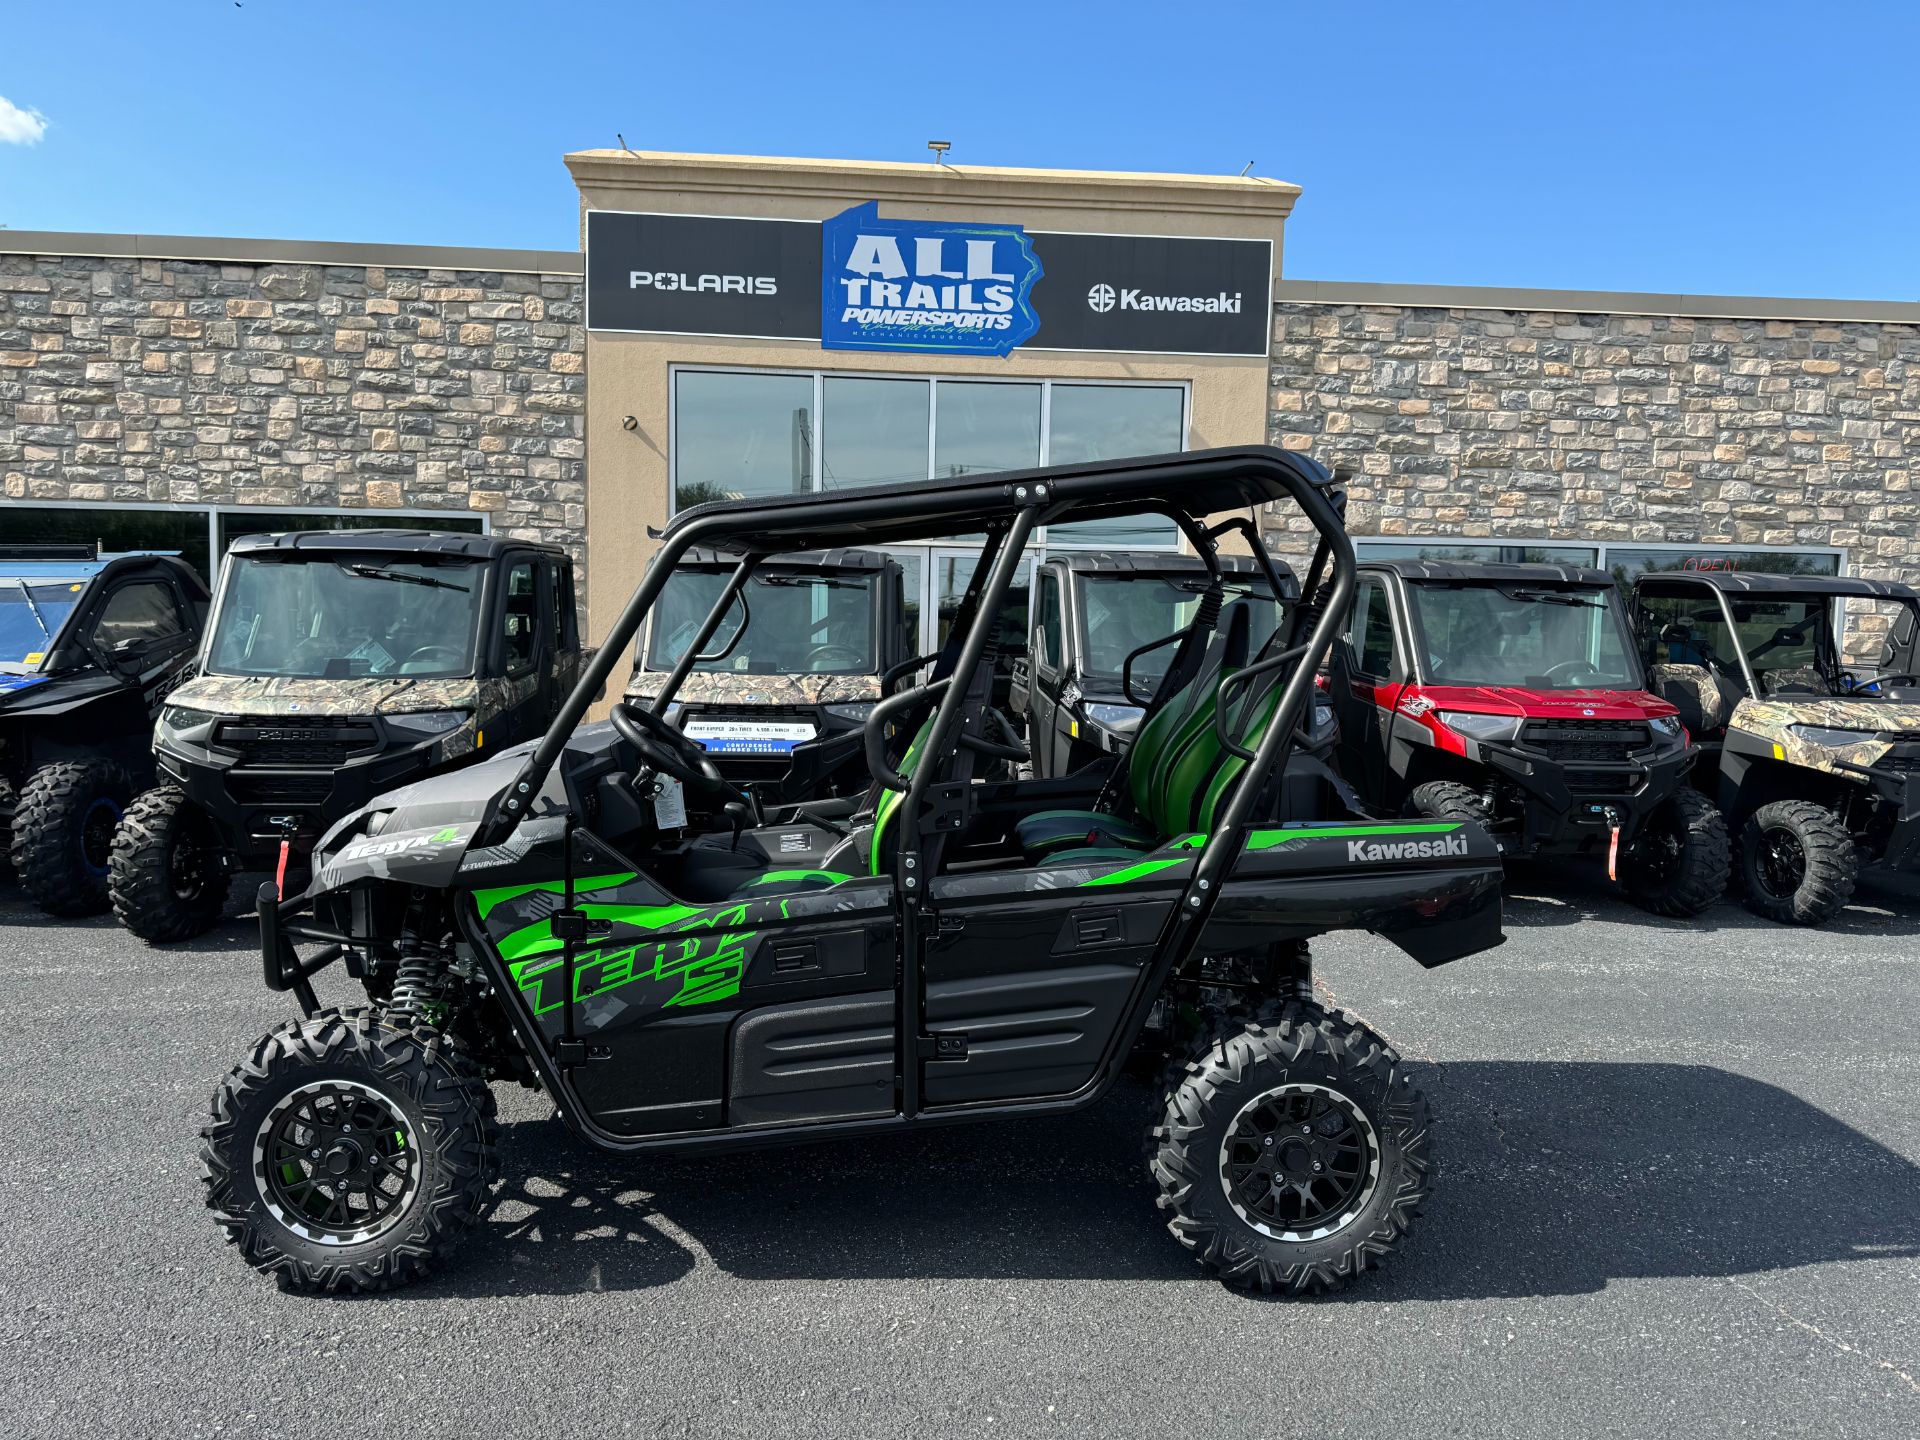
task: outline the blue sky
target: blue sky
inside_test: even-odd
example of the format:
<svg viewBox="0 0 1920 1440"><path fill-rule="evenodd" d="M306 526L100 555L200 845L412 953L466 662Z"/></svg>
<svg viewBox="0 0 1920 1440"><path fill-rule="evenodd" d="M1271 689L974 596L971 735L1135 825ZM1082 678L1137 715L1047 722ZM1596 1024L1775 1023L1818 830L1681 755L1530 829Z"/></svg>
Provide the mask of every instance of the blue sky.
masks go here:
<svg viewBox="0 0 1920 1440"><path fill-rule="evenodd" d="M1185 4L836 4L360 3L356 0L96 0L86 5L0 0L0 222L11 227L559 248L575 243L573 195L560 155L625 138L635 148L920 160L927 138L951 139L954 162L1237 173L1245 164L1306 189L1289 229L1285 273L1297 278L1920 299L1920 168L1914 95L1920 4L1663 3Z"/></svg>

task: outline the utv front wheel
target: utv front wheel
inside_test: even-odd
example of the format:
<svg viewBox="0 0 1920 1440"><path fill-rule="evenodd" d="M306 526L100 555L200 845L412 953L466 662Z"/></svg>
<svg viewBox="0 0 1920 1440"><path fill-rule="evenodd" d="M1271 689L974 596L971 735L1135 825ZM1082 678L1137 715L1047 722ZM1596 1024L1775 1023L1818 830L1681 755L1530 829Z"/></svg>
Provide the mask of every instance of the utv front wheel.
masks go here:
<svg viewBox="0 0 1920 1440"><path fill-rule="evenodd" d="M109 888L114 913L130 931L151 943L182 941L205 933L221 919L230 886L228 862L211 818L175 786L161 786L138 797L122 818L112 846Z"/></svg>
<svg viewBox="0 0 1920 1440"><path fill-rule="evenodd" d="M1361 1023L1298 1001L1269 1003L1250 1021L1224 1028L1206 1040L1170 1079L1158 1125L1151 1131L1152 1167L1171 1232L1209 1272L1233 1287L1298 1294L1332 1291L1385 1258L1407 1235L1428 1193L1430 1158L1427 1105L1389 1045Z"/></svg>
<svg viewBox="0 0 1920 1440"><path fill-rule="evenodd" d="M207 1204L248 1263L295 1291L379 1291L415 1280L451 1251L487 1207L497 1168L497 1128L492 1094L473 1065L439 1033L408 1020L367 1012L326 1011L309 1021L290 1022L266 1036L217 1089L202 1137Z"/></svg>
<svg viewBox="0 0 1920 1440"><path fill-rule="evenodd" d="M1717 807L1697 790L1682 787L1649 816L1640 834L1623 854L1620 870L1621 884L1628 898L1650 913L1680 917L1696 916L1714 905L1725 892L1731 872L1730 842L1725 822Z"/></svg>
<svg viewBox="0 0 1920 1440"><path fill-rule="evenodd" d="M1786 923L1817 926L1844 908L1857 883L1858 859L1853 839L1842 822L1824 807L1808 801L1779 801L1760 807L1744 826L1740 850L1740 867L1748 908L1767 918Z"/></svg>
<svg viewBox="0 0 1920 1440"><path fill-rule="evenodd" d="M107 909L109 863L114 833L131 794L126 772L112 763L57 762L36 770L22 788L16 808L10 846L13 866L22 889L47 914L70 917L94 914Z"/></svg>
<svg viewBox="0 0 1920 1440"><path fill-rule="evenodd" d="M1407 809L1409 815L1431 819L1461 822L1470 821L1490 829L1493 823L1493 815L1484 798L1470 786L1458 782L1434 781L1415 786L1409 797Z"/></svg>

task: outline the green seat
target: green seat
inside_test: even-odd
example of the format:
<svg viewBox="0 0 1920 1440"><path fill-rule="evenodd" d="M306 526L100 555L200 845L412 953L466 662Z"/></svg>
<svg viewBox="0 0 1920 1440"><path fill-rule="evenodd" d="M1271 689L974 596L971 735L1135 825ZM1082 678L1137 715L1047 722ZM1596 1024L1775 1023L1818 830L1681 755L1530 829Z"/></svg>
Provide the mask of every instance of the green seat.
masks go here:
<svg viewBox="0 0 1920 1440"><path fill-rule="evenodd" d="M1193 679L1146 717L1125 759L1128 792L1137 820L1097 810L1046 810L1020 819L1014 831L1030 861L1051 863L1058 851L1116 847L1136 853L1152 849L1162 838L1192 830L1193 806L1184 802L1197 782L1208 781L1222 752L1213 723L1219 682L1248 664L1251 603L1242 599L1221 610L1219 629Z"/></svg>

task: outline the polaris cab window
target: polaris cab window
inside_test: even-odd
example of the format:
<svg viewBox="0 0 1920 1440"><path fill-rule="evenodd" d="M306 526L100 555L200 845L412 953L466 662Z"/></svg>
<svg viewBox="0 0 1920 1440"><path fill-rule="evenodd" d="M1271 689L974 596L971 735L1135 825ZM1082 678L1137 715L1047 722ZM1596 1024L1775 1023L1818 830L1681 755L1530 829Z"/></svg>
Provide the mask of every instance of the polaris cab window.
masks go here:
<svg viewBox="0 0 1920 1440"><path fill-rule="evenodd" d="M1423 679L1433 684L1510 686L1540 689L1638 688L1642 680L1610 588L1408 584Z"/></svg>
<svg viewBox="0 0 1920 1440"><path fill-rule="evenodd" d="M1384 679L1395 674L1393 626L1386 589L1378 580L1362 580L1357 590L1354 612L1347 640L1355 669L1360 673Z"/></svg>
<svg viewBox="0 0 1920 1440"><path fill-rule="evenodd" d="M1061 590L1057 574L1051 571L1042 571L1039 582L1039 627L1041 650L1037 660L1051 668L1058 666L1063 656L1063 622L1061 608Z"/></svg>
<svg viewBox="0 0 1920 1440"><path fill-rule="evenodd" d="M1088 575L1082 585L1080 623L1085 668L1088 674L1120 679L1128 655L1143 645L1190 627L1209 583L1203 576L1171 578ZM1231 581L1224 586L1223 604L1250 598L1250 654L1258 654L1278 624L1279 610L1266 587ZM1145 690L1163 678L1178 647L1171 643L1137 658L1131 671L1136 684Z"/></svg>
<svg viewBox="0 0 1920 1440"><path fill-rule="evenodd" d="M744 591L745 610L737 600L692 668L696 671L770 675L829 674L871 674L876 670L875 639L877 600L873 574L810 574L804 571L763 570L750 579ZM671 576L655 613L646 664L649 670L671 671L727 585L727 571L683 569Z"/></svg>
<svg viewBox="0 0 1920 1440"><path fill-rule="evenodd" d="M514 675L524 673L532 664L536 647L536 634L540 609L535 567L530 561L514 563L508 570L503 618L504 634L504 661L507 674Z"/></svg>
<svg viewBox="0 0 1920 1440"><path fill-rule="evenodd" d="M1734 623L1735 641L1746 658L1763 695L1790 693L1827 693L1826 675L1831 669L1830 601L1818 598L1770 599L1740 599L1728 596Z"/></svg>
<svg viewBox="0 0 1920 1440"><path fill-rule="evenodd" d="M43 581L0 575L0 665L30 669L38 667L86 586L84 581Z"/></svg>
<svg viewBox="0 0 1920 1440"><path fill-rule="evenodd" d="M235 557L229 565L208 655L210 672L263 677L338 679L384 675L442 678L472 675L483 591L483 570L477 563L426 564L415 560L392 560L370 553L363 559L330 555L294 560Z"/></svg>
<svg viewBox="0 0 1920 1440"><path fill-rule="evenodd" d="M155 581L124 585L108 598L94 627L93 638L98 645L110 651L126 646L147 646L179 636L184 629L174 594L170 586Z"/></svg>

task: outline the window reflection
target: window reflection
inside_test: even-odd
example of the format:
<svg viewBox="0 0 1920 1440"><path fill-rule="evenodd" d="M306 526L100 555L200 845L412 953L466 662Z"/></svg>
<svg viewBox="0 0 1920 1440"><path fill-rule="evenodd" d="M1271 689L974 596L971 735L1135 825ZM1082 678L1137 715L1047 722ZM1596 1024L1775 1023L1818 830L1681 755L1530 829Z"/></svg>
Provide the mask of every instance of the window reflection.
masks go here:
<svg viewBox="0 0 1920 1440"><path fill-rule="evenodd" d="M675 385L676 509L717 500L766 497L807 492L810 488L812 377L804 375L681 372Z"/></svg>
<svg viewBox="0 0 1920 1440"><path fill-rule="evenodd" d="M927 479L930 414L929 383L923 380L828 377L824 382L824 416L823 489L879 484L905 484Z"/></svg>
<svg viewBox="0 0 1920 1440"><path fill-rule="evenodd" d="M1070 464L1181 451L1184 439L1184 394L1180 389L1161 386L1106 386L1055 384L1052 389L1049 454L1050 464ZM1172 546L1177 540L1177 530L1172 521L1150 515L1049 526L1048 541L1052 544L1097 545L1121 548Z"/></svg>
<svg viewBox="0 0 1920 1440"><path fill-rule="evenodd" d="M935 477L944 478L1038 466L1041 452L1041 387L1037 384L974 383L943 381L937 386Z"/></svg>

